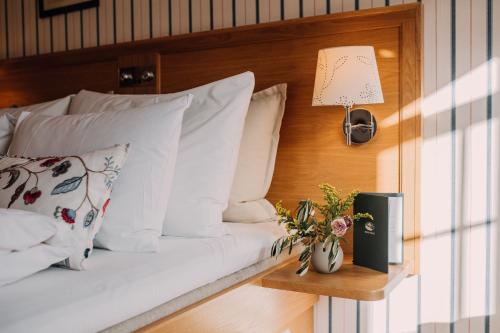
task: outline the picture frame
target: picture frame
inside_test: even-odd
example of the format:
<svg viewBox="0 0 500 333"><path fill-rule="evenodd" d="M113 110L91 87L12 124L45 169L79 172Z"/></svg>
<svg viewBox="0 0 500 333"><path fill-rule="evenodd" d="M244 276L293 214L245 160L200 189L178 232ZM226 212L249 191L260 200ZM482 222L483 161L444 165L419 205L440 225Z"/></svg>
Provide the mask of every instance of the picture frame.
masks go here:
<svg viewBox="0 0 500 333"><path fill-rule="evenodd" d="M85 9L97 7L99 6L99 0L38 0L39 8L39 17L44 18L52 16L80 10Z"/></svg>

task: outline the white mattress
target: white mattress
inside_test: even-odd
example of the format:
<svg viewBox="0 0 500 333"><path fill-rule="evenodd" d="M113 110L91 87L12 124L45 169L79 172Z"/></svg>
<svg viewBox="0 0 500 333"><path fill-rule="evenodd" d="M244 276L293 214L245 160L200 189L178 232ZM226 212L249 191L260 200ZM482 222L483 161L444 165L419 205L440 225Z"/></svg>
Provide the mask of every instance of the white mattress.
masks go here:
<svg viewBox="0 0 500 333"><path fill-rule="evenodd" d="M87 270L78 272L56 268L50 268L16 283L0 288L0 332L96 332L136 316L188 292L268 258L271 244L280 234L280 230L275 223L245 224L227 223L232 234L219 238L191 239L166 237L160 241L160 253L141 254L96 250L86 264Z"/></svg>

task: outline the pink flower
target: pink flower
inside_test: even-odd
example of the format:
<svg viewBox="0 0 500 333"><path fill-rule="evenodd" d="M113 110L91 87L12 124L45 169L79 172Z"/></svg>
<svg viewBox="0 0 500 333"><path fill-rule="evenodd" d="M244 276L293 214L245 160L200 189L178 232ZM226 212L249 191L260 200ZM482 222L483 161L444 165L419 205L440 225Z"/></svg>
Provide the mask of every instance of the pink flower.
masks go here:
<svg viewBox="0 0 500 333"><path fill-rule="evenodd" d="M344 219L342 218L337 218L331 223L333 233L335 236L340 237L344 236L348 228L346 223Z"/></svg>
<svg viewBox="0 0 500 333"><path fill-rule="evenodd" d="M349 228L353 225L353 220L349 215L348 217L347 215L343 217L344 220L348 229Z"/></svg>

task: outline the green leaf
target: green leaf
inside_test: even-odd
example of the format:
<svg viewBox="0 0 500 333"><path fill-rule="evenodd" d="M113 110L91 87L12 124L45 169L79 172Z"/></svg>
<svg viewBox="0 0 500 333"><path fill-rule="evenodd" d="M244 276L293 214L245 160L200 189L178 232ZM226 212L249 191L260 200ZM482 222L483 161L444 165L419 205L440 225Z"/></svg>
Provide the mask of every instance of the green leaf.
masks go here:
<svg viewBox="0 0 500 333"><path fill-rule="evenodd" d="M76 190L79 186L82 181L82 177L74 177L67 179L55 186L56 187L52 190L51 195L54 195L67 193Z"/></svg>
<svg viewBox="0 0 500 333"><path fill-rule="evenodd" d="M329 271L331 271L335 265L336 259L339 249L338 241L334 241L330 249L329 258Z"/></svg>
<svg viewBox="0 0 500 333"><path fill-rule="evenodd" d="M354 221L361 219L368 219L373 221L373 216L371 214L367 213L358 213L354 215L353 218Z"/></svg>
<svg viewBox="0 0 500 333"><path fill-rule="evenodd" d="M281 253L283 250L284 249L285 249L289 242L288 238L286 238L282 240L279 252Z"/></svg>
<svg viewBox="0 0 500 333"><path fill-rule="evenodd" d="M309 266L309 263L305 264L304 264L300 266L299 270L296 271L296 274L300 276L302 276L306 274L308 270Z"/></svg>
<svg viewBox="0 0 500 333"><path fill-rule="evenodd" d="M343 215L344 212L350 208L353 204L356 197L359 193L359 192L355 190L356 191L352 191L345 199L340 207L339 215Z"/></svg>
<svg viewBox="0 0 500 333"><path fill-rule="evenodd" d="M310 248L308 247L306 247L301 253L299 257L299 261L301 261L301 262L307 259L310 255Z"/></svg>
<svg viewBox="0 0 500 333"><path fill-rule="evenodd" d="M323 246L322 250L324 251L322 252L325 252L328 246L332 241L333 243L333 239L334 235L333 234L329 234L325 240Z"/></svg>
<svg viewBox="0 0 500 333"><path fill-rule="evenodd" d="M306 200L304 200L299 202L299 207L297 213L297 219L301 224L307 222L307 220L309 216L308 205L308 201Z"/></svg>
<svg viewBox="0 0 500 333"><path fill-rule="evenodd" d="M338 237L338 240L344 242L346 244L350 244L350 243L346 238L342 237Z"/></svg>
<svg viewBox="0 0 500 333"><path fill-rule="evenodd" d="M277 252L278 245L282 238L281 237L275 241L272 245L271 250L271 256L276 256Z"/></svg>

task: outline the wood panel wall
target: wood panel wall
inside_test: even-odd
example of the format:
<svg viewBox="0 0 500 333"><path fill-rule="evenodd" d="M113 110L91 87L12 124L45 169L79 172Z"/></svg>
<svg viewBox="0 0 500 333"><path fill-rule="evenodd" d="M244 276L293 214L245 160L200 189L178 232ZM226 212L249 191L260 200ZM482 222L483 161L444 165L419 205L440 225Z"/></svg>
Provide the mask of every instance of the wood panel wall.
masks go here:
<svg viewBox="0 0 500 333"><path fill-rule="evenodd" d="M288 100L282 129L275 174L268 198L273 202L283 200L284 204L292 209L300 198L321 199L317 184L328 182L347 192L353 189L364 191L403 191L405 195L405 237L407 241L405 257L417 264L419 224L419 157L420 115L417 101L420 95L420 6L412 4L392 7L250 26L121 44L4 61L0 62L0 106L30 104L74 93L83 88L102 91L117 90L117 59L121 56L152 52L161 53L161 81L162 92L178 91L248 70L255 72L257 90L282 82L288 82ZM377 117L379 128L376 137L366 145L347 147L341 129L343 110L337 107L310 107L318 49L342 45L371 45L375 47L385 101L385 104L365 106ZM346 252L352 251L347 245Z"/></svg>
<svg viewBox="0 0 500 333"><path fill-rule="evenodd" d="M41 19L37 15L38 0L1 0L0 5L0 59L20 57L90 47L175 35L268 22L357 10L416 2L421 0L100 0L99 8L92 8Z"/></svg>

